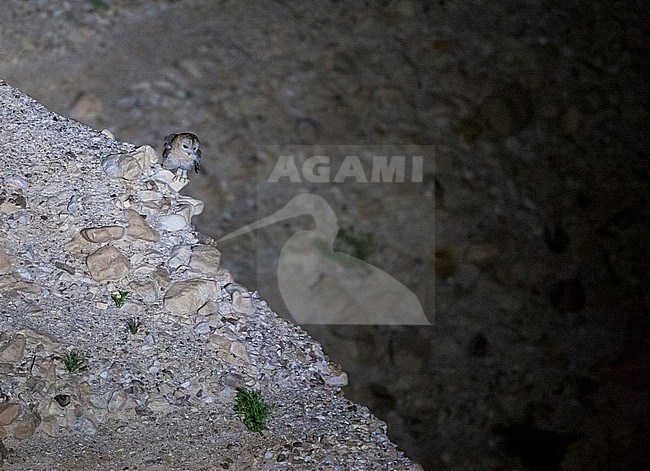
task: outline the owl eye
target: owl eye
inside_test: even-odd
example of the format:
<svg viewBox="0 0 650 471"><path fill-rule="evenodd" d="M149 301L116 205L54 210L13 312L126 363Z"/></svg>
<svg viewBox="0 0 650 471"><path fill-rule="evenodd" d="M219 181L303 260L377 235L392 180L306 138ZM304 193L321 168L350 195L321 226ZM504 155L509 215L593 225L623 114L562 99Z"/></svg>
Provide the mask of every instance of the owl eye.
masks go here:
<svg viewBox="0 0 650 471"><path fill-rule="evenodd" d="M188 145L186 144L182 144L182 148L184 149L188 149Z"/></svg>

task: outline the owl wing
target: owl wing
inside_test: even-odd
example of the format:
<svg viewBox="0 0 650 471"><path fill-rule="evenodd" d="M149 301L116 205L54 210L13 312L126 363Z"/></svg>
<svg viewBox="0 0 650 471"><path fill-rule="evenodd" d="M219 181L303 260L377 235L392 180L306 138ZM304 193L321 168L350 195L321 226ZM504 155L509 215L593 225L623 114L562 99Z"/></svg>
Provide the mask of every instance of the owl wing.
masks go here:
<svg viewBox="0 0 650 471"><path fill-rule="evenodd" d="M170 134L165 137L164 142L163 158L166 158L171 151L172 147L172 142L178 134Z"/></svg>
<svg viewBox="0 0 650 471"><path fill-rule="evenodd" d="M196 153L196 157L194 161L194 168L196 173L199 173L199 163L202 156L202 151L199 149L197 149Z"/></svg>

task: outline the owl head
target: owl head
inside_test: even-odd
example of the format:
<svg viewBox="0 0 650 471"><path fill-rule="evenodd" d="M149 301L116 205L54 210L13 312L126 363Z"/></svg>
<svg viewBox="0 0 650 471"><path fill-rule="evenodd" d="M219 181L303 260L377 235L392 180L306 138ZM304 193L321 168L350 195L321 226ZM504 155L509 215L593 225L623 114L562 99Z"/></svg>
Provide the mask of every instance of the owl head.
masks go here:
<svg viewBox="0 0 650 471"><path fill-rule="evenodd" d="M186 155L190 157L200 156L200 152L199 148L200 144L199 140L197 136L191 133L183 133L177 134L172 136L171 143L172 151L181 155Z"/></svg>

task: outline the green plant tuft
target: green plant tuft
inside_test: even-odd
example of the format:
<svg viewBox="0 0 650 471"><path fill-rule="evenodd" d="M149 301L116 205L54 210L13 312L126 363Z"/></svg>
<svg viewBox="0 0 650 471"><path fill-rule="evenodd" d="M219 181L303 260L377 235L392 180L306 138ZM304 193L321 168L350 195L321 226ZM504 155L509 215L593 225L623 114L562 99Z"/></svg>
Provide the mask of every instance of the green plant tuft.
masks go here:
<svg viewBox="0 0 650 471"><path fill-rule="evenodd" d="M348 227L347 229L340 229L337 236L342 242L352 250L351 256L363 261L367 260L371 254L376 248L373 242L372 234L364 234L360 236L356 236L352 227Z"/></svg>
<svg viewBox="0 0 650 471"><path fill-rule="evenodd" d="M87 0L95 6L102 9L108 9L109 7L109 5L103 0Z"/></svg>
<svg viewBox="0 0 650 471"><path fill-rule="evenodd" d="M124 304L125 300L129 293L130 292L126 291L117 290L112 292L111 293L111 297L115 303L116 307L120 308Z"/></svg>
<svg viewBox="0 0 650 471"><path fill-rule="evenodd" d="M62 360L67 370L71 373L75 373L79 372L87 367L87 361L84 355L76 349L72 349L71 351L64 353Z"/></svg>
<svg viewBox="0 0 650 471"><path fill-rule="evenodd" d="M260 433L265 427L268 416L274 407L274 405L267 405L264 401L260 392L251 391L242 387L237 388L236 403L234 409L237 415L242 421L249 431Z"/></svg>
<svg viewBox="0 0 650 471"><path fill-rule="evenodd" d="M141 325L141 322L139 318L131 318L125 321L127 326L127 327L130 333L134 335L137 334Z"/></svg>

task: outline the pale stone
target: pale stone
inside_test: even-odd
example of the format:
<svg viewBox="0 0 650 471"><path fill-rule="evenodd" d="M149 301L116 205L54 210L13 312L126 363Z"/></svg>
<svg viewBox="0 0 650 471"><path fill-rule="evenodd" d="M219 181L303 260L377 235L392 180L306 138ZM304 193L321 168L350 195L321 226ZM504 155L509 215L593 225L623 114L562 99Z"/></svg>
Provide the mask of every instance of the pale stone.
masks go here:
<svg viewBox="0 0 650 471"><path fill-rule="evenodd" d="M23 336L18 336L9 342L0 352L0 361L8 363L19 363L23 359L26 343L26 338Z"/></svg>
<svg viewBox="0 0 650 471"><path fill-rule="evenodd" d="M101 165L107 175L116 178L123 178L127 180L135 180L142 174L143 168L133 154L129 153L123 154L112 154L103 158Z"/></svg>
<svg viewBox="0 0 650 471"><path fill-rule="evenodd" d="M24 328L20 329L17 333L24 336L28 338L30 342L31 342L43 345L47 350L53 351L57 350L61 345L54 337L49 334L41 332L37 330L28 328Z"/></svg>
<svg viewBox="0 0 650 471"><path fill-rule="evenodd" d="M52 382L56 381L56 368L54 363L50 360L44 359L40 363L38 372L40 376Z"/></svg>
<svg viewBox="0 0 650 471"><path fill-rule="evenodd" d="M171 252L167 264L171 271L175 271L180 267L189 265L190 257L192 253L192 249L190 245L184 244L179 244L174 247Z"/></svg>
<svg viewBox="0 0 650 471"><path fill-rule="evenodd" d="M140 164L144 168L149 167L159 161L159 157L155 150L150 145L145 145L137 148L134 157Z"/></svg>
<svg viewBox="0 0 650 471"><path fill-rule="evenodd" d="M232 305L234 310L239 313L246 314L253 314L256 310L251 294L245 287L236 283L228 283L224 288L231 296Z"/></svg>
<svg viewBox="0 0 650 471"><path fill-rule="evenodd" d="M325 375L324 380L327 385L334 387L344 387L348 385L348 376L346 372L339 372L326 377Z"/></svg>
<svg viewBox="0 0 650 471"><path fill-rule="evenodd" d="M29 438L33 435L35 431L37 426L40 425L40 420L37 416L32 413L27 413L19 420L14 425L12 434L13 438L22 440Z"/></svg>
<svg viewBox="0 0 650 471"><path fill-rule="evenodd" d="M4 251L1 247L0 250L0 274L5 273L9 273L11 270L12 265L10 256L4 252Z"/></svg>
<svg viewBox="0 0 650 471"><path fill-rule="evenodd" d="M0 403L0 425L9 425L17 418L21 411L21 406L17 403L6 403Z"/></svg>
<svg viewBox="0 0 650 471"><path fill-rule="evenodd" d="M157 287L154 282L145 282L143 283L134 281L129 284L129 287L142 298L143 301L148 302L152 302L156 300L158 296L158 291Z"/></svg>
<svg viewBox="0 0 650 471"><path fill-rule="evenodd" d="M127 275L130 270L130 262L117 248L110 246L105 246L88 256L86 262L92 278L96 281L117 280Z"/></svg>
<svg viewBox="0 0 650 471"><path fill-rule="evenodd" d="M170 277L168 271L163 267L158 267L154 272L150 274L151 277L156 284L161 288L165 288L169 285L170 281Z"/></svg>
<svg viewBox="0 0 650 471"><path fill-rule="evenodd" d="M189 196L183 195L179 195L177 198L177 203L179 207L188 206L191 208L190 213L190 217L201 214L204 209L204 202L198 199Z"/></svg>
<svg viewBox="0 0 650 471"><path fill-rule="evenodd" d="M208 334L210 331L210 327L208 323L209 322L199 322L199 323L195 325L193 330L197 335L201 335Z"/></svg>
<svg viewBox="0 0 650 471"><path fill-rule="evenodd" d="M250 293L246 292L247 293L234 292L232 295L232 304L235 311L239 313L248 315L253 314L256 310L256 308L251 297Z"/></svg>
<svg viewBox="0 0 650 471"><path fill-rule="evenodd" d="M169 402L165 398L156 395L150 398L147 404L148 408L154 412L158 413L160 412L164 412L165 410L169 410L170 406Z"/></svg>
<svg viewBox="0 0 650 471"><path fill-rule="evenodd" d="M43 419L41 423L40 429L47 435L51 437L58 437L60 434L60 427L57 421L57 417L51 416Z"/></svg>
<svg viewBox="0 0 650 471"><path fill-rule="evenodd" d="M75 237L63 245L64 250L75 257L79 257L86 253L90 251L92 244L80 234Z"/></svg>
<svg viewBox="0 0 650 471"><path fill-rule="evenodd" d="M208 301L198 310L197 314L201 316L210 316L218 313L218 305L216 302L212 301Z"/></svg>
<svg viewBox="0 0 650 471"><path fill-rule="evenodd" d="M157 183L166 185L167 187L175 192L179 192L183 188L189 183L189 180L175 178L175 174L170 171L165 169L161 169L154 174L153 178Z"/></svg>
<svg viewBox="0 0 650 471"><path fill-rule="evenodd" d="M225 337L219 334L215 333L209 336L209 341L213 344L220 350L229 351L232 341Z"/></svg>
<svg viewBox="0 0 650 471"><path fill-rule="evenodd" d="M226 285L233 282L235 280L230 272L230 271L224 268L220 268L215 278L215 280L221 284L222 285Z"/></svg>
<svg viewBox="0 0 650 471"><path fill-rule="evenodd" d="M125 233L125 228L121 226L104 226L100 227L86 228L81 230L81 234L87 241L95 243L102 243L122 238Z"/></svg>
<svg viewBox="0 0 650 471"><path fill-rule="evenodd" d="M162 200L163 196L160 192L151 190L143 190L137 192L137 196L140 201L144 203L148 203L153 202L158 203Z"/></svg>
<svg viewBox="0 0 650 471"><path fill-rule="evenodd" d="M167 231L173 232L180 231L184 229L189 227L187 219L183 215L179 214L167 214L169 215L164 215L159 218L159 223L161 228Z"/></svg>
<svg viewBox="0 0 650 471"><path fill-rule="evenodd" d="M26 281L17 274L10 274L6 275L0 275L0 291L8 291L30 293L36 294L40 294L41 289L39 285L37 284Z"/></svg>
<svg viewBox="0 0 650 471"><path fill-rule="evenodd" d="M182 314L195 312L208 301L217 297L217 287L216 282L209 280L189 280L187 281L179 281L171 285L166 294L164 300L164 307L169 311L175 314Z"/></svg>
<svg viewBox="0 0 650 471"><path fill-rule="evenodd" d="M52 399L45 405L44 410L40 411L39 407L39 411L42 415L53 416L57 416L62 414L65 408L60 404L56 400Z"/></svg>
<svg viewBox="0 0 650 471"><path fill-rule="evenodd" d="M122 410L126 404L127 398L126 394L122 389L116 390L112 393L110 400L108 402L108 411L113 414L118 412Z"/></svg>
<svg viewBox="0 0 650 471"><path fill-rule="evenodd" d="M193 246L191 252L191 256L189 264L190 268L198 271L204 275L212 278L218 275L221 258L221 253L217 248L206 245Z"/></svg>
<svg viewBox="0 0 650 471"><path fill-rule="evenodd" d="M80 418L75 422L74 427L77 430L81 432L85 435L90 436L97 435L98 431L96 423L95 423L97 419L89 415L87 415Z"/></svg>
<svg viewBox="0 0 650 471"><path fill-rule="evenodd" d="M229 350L231 354L243 360L247 363L250 363L250 361L246 348L244 344L240 342L233 342L231 345Z"/></svg>
<svg viewBox="0 0 650 471"><path fill-rule="evenodd" d="M140 214L133 210L129 209L125 209L124 212L127 223L127 227L126 231L127 235L133 238L154 242L158 242L160 239L160 234L150 226Z"/></svg>
<svg viewBox="0 0 650 471"><path fill-rule="evenodd" d="M244 367L250 364L249 362L235 355L230 352L220 350L217 354L218 357L230 364L240 367Z"/></svg>
<svg viewBox="0 0 650 471"><path fill-rule="evenodd" d="M101 134L102 134L108 137L113 140L115 140L115 136L114 135L110 130L105 128L101 130Z"/></svg>

